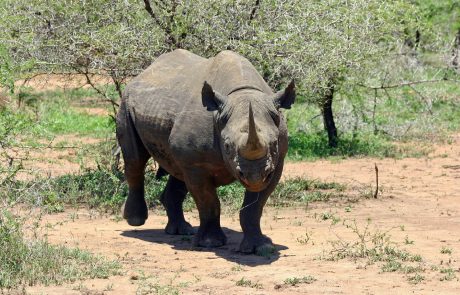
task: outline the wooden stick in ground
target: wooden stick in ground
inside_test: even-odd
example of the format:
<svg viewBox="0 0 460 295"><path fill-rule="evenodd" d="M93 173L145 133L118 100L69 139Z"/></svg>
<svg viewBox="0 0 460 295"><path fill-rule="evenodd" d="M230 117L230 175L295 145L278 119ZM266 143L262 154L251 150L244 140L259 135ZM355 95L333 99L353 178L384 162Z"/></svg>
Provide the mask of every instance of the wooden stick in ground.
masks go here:
<svg viewBox="0 0 460 295"><path fill-rule="evenodd" d="M377 198L378 194L379 186L378 169L378 167L376 163L375 162L375 167L376 183L376 188L374 194L374 198Z"/></svg>

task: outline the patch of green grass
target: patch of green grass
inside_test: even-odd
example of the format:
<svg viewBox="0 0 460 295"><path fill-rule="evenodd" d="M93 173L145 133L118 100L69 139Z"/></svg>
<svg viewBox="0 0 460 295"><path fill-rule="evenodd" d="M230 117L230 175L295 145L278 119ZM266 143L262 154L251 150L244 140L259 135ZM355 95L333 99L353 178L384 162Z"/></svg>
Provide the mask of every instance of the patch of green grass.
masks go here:
<svg viewBox="0 0 460 295"><path fill-rule="evenodd" d="M77 134L83 136L101 137L114 132L114 122L109 116L97 116L88 114L84 112L78 112L75 110L64 105L55 103L46 105L42 111L42 116L35 133L38 133L42 130L52 134Z"/></svg>
<svg viewBox="0 0 460 295"><path fill-rule="evenodd" d="M57 284L90 278L106 278L112 275L119 274L121 266L117 261L110 261L92 254L86 251L68 248L63 246L54 246L43 240L26 240L19 217L12 214L7 210L3 208L0 212L0 256L0 290L15 288L21 285L50 284Z"/></svg>
<svg viewBox="0 0 460 295"><path fill-rule="evenodd" d="M317 279L310 275L302 277L291 277L284 280L284 284L292 286L295 286L299 284L310 284L316 281L317 281Z"/></svg>
<svg viewBox="0 0 460 295"><path fill-rule="evenodd" d="M25 142L29 145L37 145L36 139L49 139L60 134L75 134L80 136L103 137L114 134L115 126L114 120L108 116L103 116L91 115L85 112L78 111L72 104L88 97L97 97L97 94L93 91L86 89L55 90L51 91L38 92L25 88L20 91L16 98L17 102L20 106L17 110L9 112L21 118L29 123L27 128L22 134L25 138Z"/></svg>
<svg viewBox="0 0 460 295"><path fill-rule="evenodd" d="M380 136L360 134L354 137L350 134L344 134L339 137L337 148L332 148L328 146L328 139L324 132L316 133L306 133L296 132L289 134L289 142L288 159L293 160L314 160L319 158L334 157L368 156L377 157L390 157L394 158L406 156L396 145Z"/></svg>
<svg viewBox="0 0 460 295"><path fill-rule="evenodd" d="M327 201L333 198L340 198L344 196L345 185L333 182L322 182L318 180L313 180L302 178L292 178L279 183L269 200L269 205L280 206L289 206L295 203L306 203L323 201Z"/></svg>
<svg viewBox="0 0 460 295"><path fill-rule="evenodd" d="M348 222L344 221L342 224L354 234L354 238L350 239L339 239L331 242L332 250L324 257L328 260L334 261L347 258L355 260L362 259L367 260L367 264L381 263L381 268L382 272L399 272L405 274L410 274L415 273L414 277L407 277L410 282L415 283L424 278L418 274L426 270L422 263L422 257L417 254L413 254L404 249L401 249L392 241L388 231L382 232L378 230L374 231L370 229L370 219L368 222L364 228L359 227L356 221Z"/></svg>
<svg viewBox="0 0 460 295"><path fill-rule="evenodd" d="M79 174L69 174L52 178L40 178L29 181L17 181L11 182L0 189L0 195L4 195L13 202L23 202L42 207L49 212L59 212L63 211L65 205L78 206L85 205L91 208L97 208L101 210L114 213L119 211L127 196L128 188L122 173L118 171L112 171L108 169L92 169ZM146 172L146 200L149 207L154 207L160 205L160 196L166 184L166 180L156 180L153 171Z"/></svg>

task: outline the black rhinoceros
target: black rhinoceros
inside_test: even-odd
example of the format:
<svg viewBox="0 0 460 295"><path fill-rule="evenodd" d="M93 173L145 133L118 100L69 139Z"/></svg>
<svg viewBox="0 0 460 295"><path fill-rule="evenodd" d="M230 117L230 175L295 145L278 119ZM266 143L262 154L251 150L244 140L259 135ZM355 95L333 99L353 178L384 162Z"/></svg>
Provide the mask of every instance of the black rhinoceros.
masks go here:
<svg viewBox="0 0 460 295"><path fill-rule="evenodd" d="M246 189L244 200L240 214L240 222L244 235L239 250L246 253L256 252L267 247L273 247L271 240L262 234L260 224L263 206L279 181L282 172L284 159L288 148L286 123L279 108L290 108L295 98L295 91L293 82L285 89L275 94L248 60L231 51L223 51L212 58L206 59L184 50L176 50L161 56L150 66L128 84L125 90L117 117L117 138L122 150L125 164L125 175L130 188L123 215L130 225L136 226L143 225L149 213L144 198L144 169L149 158L153 157L170 175L161 199L169 217L165 231L169 234L193 234L193 227L184 219L182 204L187 192L191 193L199 211L200 225L194 239L194 246L216 247L226 244L226 237L220 226L220 204L216 191L217 187L239 180Z"/></svg>

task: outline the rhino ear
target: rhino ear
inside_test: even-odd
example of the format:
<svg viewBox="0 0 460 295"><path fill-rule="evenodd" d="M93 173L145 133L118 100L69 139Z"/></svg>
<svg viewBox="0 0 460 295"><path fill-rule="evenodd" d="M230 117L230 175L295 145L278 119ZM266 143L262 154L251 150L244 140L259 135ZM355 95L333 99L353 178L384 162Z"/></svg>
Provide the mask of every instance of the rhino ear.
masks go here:
<svg viewBox="0 0 460 295"><path fill-rule="evenodd" d="M295 85L294 80L292 80L285 90L282 90L276 93L274 97L274 103L277 109L278 108L290 109L292 104L294 103L296 95L295 90Z"/></svg>
<svg viewBox="0 0 460 295"><path fill-rule="evenodd" d="M202 103L204 107L206 107L208 111L211 111L220 110L222 106L225 102L226 101L226 97L217 92L212 89L211 85L210 85L205 81L201 92L202 96Z"/></svg>

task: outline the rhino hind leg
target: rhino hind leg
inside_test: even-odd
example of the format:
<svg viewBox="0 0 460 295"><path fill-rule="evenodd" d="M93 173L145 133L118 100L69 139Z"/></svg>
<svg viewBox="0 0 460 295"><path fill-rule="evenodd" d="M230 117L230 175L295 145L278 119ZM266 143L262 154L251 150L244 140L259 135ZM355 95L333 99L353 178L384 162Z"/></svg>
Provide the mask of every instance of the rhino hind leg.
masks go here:
<svg viewBox="0 0 460 295"><path fill-rule="evenodd" d="M144 174L146 164L150 156L140 139L136 131L133 123L129 114L126 110L126 106L124 102L122 102L117 119L117 138L122 151L125 165L125 177L128 184L128 196L123 208L123 218L127 220L128 224L132 226L138 226L143 225L148 217L148 210L144 195Z"/></svg>
<svg viewBox="0 0 460 295"><path fill-rule="evenodd" d="M161 196L161 201L166 210L168 218L168 222L165 231L167 234L176 235L193 235L195 232L192 226L185 220L183 212L182 205L188 191L184 182L170 175L166 186Z"/></svg>

